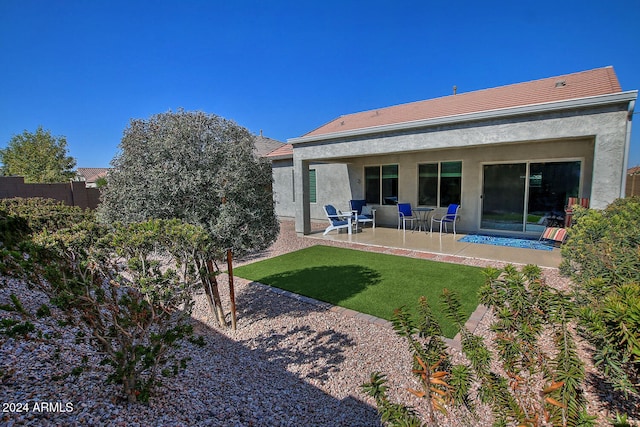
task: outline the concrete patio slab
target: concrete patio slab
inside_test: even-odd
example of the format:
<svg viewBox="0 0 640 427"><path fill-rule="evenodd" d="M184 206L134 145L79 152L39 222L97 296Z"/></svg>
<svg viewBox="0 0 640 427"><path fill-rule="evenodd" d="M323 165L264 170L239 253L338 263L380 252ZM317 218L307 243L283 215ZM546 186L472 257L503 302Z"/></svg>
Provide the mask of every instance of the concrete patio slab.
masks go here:
<svg viewBox="0 0 640 427"><path fill-rule="evenodd" d="M431 233L422 231L404 231L393 228L378 227L374 228L366 228L357 233L352 234L332 232L323 237L321 232L315 232L305 237L309 238L350 243L355 249L359 245L366 245L370 250L399 255L407 255L411 252L413 256L417 256L422 258L456 262L458 257L500 261L515 264L533 264L543 267L558 268L561 261L560 248L555 248L551 251L500 246L463 242L459 241L465 234L440 234L436 232Z"/></svg>

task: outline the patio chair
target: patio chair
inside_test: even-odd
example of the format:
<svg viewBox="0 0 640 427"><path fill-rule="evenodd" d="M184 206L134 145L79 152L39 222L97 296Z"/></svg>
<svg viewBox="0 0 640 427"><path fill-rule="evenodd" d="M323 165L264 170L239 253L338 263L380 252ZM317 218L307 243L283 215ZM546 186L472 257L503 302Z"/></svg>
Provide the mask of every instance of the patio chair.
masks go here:
<svg viewBox="0 0 640 427"><path fill-rule="evenodd" d="M569 197L567 203L565 207L565 227L571 227L572 225L573 210L573 206L578 205L585 208L589 208L590 200L589 198L585 198Z"/></svg>
<svg viewBox="0 0 640 427"><path fill-rule="evenodd" d="M568 232L566 228L558 227L546 227L538 241L549 240L562 244L566 239Z"/></svg>
<svg viewBox="0 0 640 427"><path fill-rule="evenodd" d="M412 208L410 203L397 203L398 215L398 231L400 228L400 224L402 224L403 231L406 231L406 222L411 222L412 229L416 228L415 227L415 223L419 218L413 214Z"/></svg>
<svg viewBox="0 0 640 427"><path fill-rule="evenodd" d="M366 200L350 200L350 204L352 212L354 212L354 219L359 223L372 223L372 227L375 228L375 216L376 210L366 205Z"/></svg>
<svg viewBox="0 0 640 427"><path fill-rule="evenodd" d="M430 234L432 231L434 223L438 223L440 228L440 236L442 233L443 224L446 232L447 232L447 224L452 222L453 226L453 231L454 237L456 234L456 223L459 218L458 212L461 205L455 204L450 204L445 214L438 218L434 215L431 220L430 229Z"/></svg>
<svg viewBox="0 0 640 427"><path fill-rule="evenodd" d="M323 208L324 210L330 225L324 230L323 236L327 234L333 230L338 230L346 228L351 235L352 231L351 213L342 213L336 210L336 208L332 205L324 205Z"/></svg>

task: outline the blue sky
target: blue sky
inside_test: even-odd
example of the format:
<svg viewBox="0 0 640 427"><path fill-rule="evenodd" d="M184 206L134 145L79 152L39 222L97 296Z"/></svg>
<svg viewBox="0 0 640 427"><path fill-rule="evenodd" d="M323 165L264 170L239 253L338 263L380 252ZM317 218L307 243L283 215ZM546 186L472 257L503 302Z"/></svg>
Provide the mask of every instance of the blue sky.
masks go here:
<svg viewBox="0 0 640 427"><path fill-rule="evenodd" d="M448 95L456 84L460 93L613 65L624 91L640 89L640 0L500 1L348 1L146 0L55 0L0 0L0 147L5 147L12 136L41 126L68 139L69 154L77 159L78 167L106 167L117 152L122 133L131 118L142 118L180 108L214 113L237 122L252 131L282 141L299 136L343 114ZM636 117L629 166L640 165L640 124Z"/></svg>

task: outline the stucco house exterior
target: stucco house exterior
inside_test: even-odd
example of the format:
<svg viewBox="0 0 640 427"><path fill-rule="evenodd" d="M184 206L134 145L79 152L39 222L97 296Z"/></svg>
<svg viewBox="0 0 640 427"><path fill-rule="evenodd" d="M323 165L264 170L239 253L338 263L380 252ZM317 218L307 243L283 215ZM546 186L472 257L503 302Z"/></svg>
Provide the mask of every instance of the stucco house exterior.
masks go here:
<svg viewBox="0 0 640 427"><path fill-rule="evenodd" d="M445 208L451 203L461 203L459 229L463 232L492 233L539 236L547 218L562 214L568 197L588 197L592 208L603 208L618 197L624 197L632 117L637 91L623 91L611 66L576 73L383 108L341 116L315 129L268 154L273 166L276 210L279 215L294 217L297 232L309 235L311 219L325 219L322 205L330 203L346 211L350 199L363 199L376 208L376 225L396 226L397 222L397 202L409 202L414 206Z"/></svg>

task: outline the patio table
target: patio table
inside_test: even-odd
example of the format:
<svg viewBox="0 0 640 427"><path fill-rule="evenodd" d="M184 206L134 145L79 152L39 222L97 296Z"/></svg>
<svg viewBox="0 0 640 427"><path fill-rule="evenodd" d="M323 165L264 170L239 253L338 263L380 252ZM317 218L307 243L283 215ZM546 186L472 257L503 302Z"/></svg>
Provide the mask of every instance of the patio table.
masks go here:
<svg viewBox="0 0 640 427"><path fill-rule="evenodd" d="M426 232L428 228L427 220L428 220L430 212L431 212L435 209L434 208L428 207L417 207L413 209L413 210L418 213L418 231L422 231L422 227L424 224L424 231Z"/></svg>

